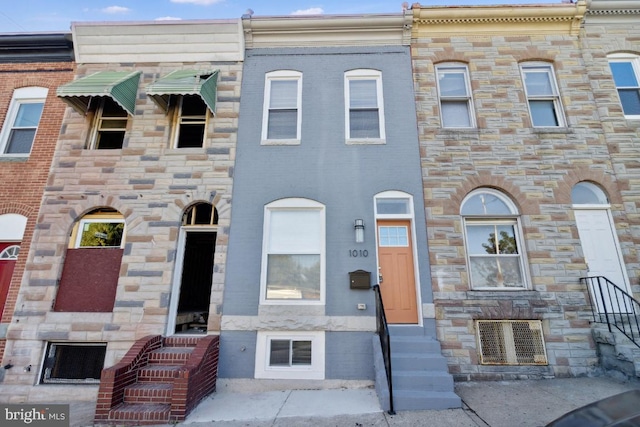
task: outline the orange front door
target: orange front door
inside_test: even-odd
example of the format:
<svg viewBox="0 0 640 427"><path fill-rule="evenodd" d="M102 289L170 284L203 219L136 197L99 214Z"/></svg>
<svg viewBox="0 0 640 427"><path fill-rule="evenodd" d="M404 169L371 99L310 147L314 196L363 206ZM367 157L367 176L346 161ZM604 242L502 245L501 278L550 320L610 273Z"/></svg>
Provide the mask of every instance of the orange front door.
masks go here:
<svg viewBox="0 0 640 427"><path fill-rule="evenodd" d="M378 242L379 274L381 278L380 287L386 316L388 323L397 324L418 324L417 304L412 244L411 239L411 229L409 220L380 220L377 222Z"/></svg>

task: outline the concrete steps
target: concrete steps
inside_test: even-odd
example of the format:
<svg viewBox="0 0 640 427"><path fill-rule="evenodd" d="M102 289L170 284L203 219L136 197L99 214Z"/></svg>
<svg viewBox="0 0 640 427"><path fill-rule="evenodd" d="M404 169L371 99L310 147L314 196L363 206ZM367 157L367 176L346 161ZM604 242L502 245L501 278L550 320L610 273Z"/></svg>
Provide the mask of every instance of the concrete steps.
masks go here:
<svg viewBox="0 0 640 427"><path fill-rule="evenodd" d="M448 372L446 360L441 353L440 343L434 338L424 335L424 329L417 327L390 327L390 337L393 393L394 407L395 411L461 408L461 400L454 392L453 378ZM377 334L374 339L376 374L376 388L382 406L385 410L389 410L389 395L379 339ZM379 387L378 383L385 384Z"/></svg>

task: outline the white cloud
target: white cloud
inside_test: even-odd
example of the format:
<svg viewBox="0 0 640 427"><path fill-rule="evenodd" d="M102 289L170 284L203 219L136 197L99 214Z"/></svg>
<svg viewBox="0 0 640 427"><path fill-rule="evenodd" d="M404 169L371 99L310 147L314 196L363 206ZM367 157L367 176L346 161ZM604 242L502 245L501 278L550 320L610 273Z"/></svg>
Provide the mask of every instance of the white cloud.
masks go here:
<svg viewBox="0 0 640 427"><path fill-rule="evenodd" d="M101 12L109 14L129 13L132 10L126 7L118 6L113 5L115 6L111 6L101 9Z"/></svg>
<svg viewBox="0 0 640 427"><path fill-rule="evenodd" d="M316 7L314 8L310 8L302 10L297 10L291 13L291 15L312 15L323 14L324 10L321 8Z"/></svg>
<svg viewBox="0 0 640 427"><path fill-rule="evenodd" d="M182 20L182 18L169 16L164 16L166 17L160 17L154 19L157 21L173 21Z"/></svg>
<svg viewBox="0 0 640 427"><path fill-rule="evenodd" d="M202 5L206 6L222 2L223 0L170 0L171 2L176 3L189 3L197 5Z"/></svg>

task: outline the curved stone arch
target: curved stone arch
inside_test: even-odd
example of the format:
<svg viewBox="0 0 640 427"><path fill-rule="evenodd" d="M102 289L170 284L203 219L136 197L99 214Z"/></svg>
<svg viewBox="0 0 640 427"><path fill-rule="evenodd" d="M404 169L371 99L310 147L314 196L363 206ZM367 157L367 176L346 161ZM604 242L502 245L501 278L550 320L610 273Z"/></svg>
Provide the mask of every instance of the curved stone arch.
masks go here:
<svg viewBox="0 0 640 427"><path fill-rule="evenodd" d="M469 177L457 190L443 206L444 215L459 215L462 202L469 193L480 188L489 188L502 192L505 196L510 198L518 210L521 215L528 214L539 214L539 204L540 200L532 201L527 200L521 189L501 176L493 176L486 172L481 172L476 176Z"/></svg>
<svg viewBox="0 0 640 427"><path fill-rule="evenodd" d="M472 58L464 53L446 50L444 51L434 52L432 55L431 61L434 67L438 64L448 62L457 62L464 63L469 65L472 59Z"/></svg>
<svg viewBox="0 0 640 427"><path fill-rule="evenodd" d="M621 56L633 56L640 57L640 51L638 51L637 46L629 45L622 48L619 48L615 50L605 53L606 58L609 59L610 57ZM625 43L625 40L620 40L620 42Z"/></svg>
<svg viewBox="0 0 640 427"><path fill-rule="evenodd" d="M64 225L60 225L64 230L64 235L69 237L76 223L88 214L102 208L113 209L123 216L127 230L130 231L133 227L131 223L135 218L131 217L132 210L122 204L120 200L112 196L105 197L103 196L92 196L82 200L74 200L68 204L66 210L68 214L62 216L68 218L68 222Z"/></svg>
<svg viewBox="0 0 640 427"><path fill-rule="evenodd" d="M555 65L556 60L553 52L549 52L540 50L536 47L530 45L525 51L519 52L514 52L513 55L514 60L519 64L530 62L542 62L547 63L551 65Z"/></svg>

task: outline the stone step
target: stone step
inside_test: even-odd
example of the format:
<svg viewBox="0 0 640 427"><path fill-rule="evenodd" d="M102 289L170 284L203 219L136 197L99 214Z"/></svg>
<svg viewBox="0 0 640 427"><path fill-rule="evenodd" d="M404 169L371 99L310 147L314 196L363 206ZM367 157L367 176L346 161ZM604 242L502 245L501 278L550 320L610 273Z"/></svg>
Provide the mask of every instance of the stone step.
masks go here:
<svg viewBox="0 0 640 427"><path fill-rule="evenodd" d="M393 392L394 404L395 411L412 410L438 410L456 408L461 408L461 399L452 391L448 392L426 391L418 391L396 390L395 387Z"/></svg>
<svg viewBox="0 0 640 427"><path fill-rule="evenodd" d="M133 404L125 403L115 407L109 411L109 418L104 424L129 425L142 425L165 424L169 421L170 417L171 409L170 405L162 404Z"/></svg>
<svg viewBox="0 0 640 427"><path fill-rule="evenodd" d="M169 383L173 381L173 379L178 377L178 374L182 368L182 365L166 365L153 364L140 368L138 371L138 382L152 382Z"/></svg>
<svg viewBox="0 0 640 427"><path fill-rule="evenodd" d="M147 403L170 404L172 396L173 385L169 383L141 382L125 388L124 395L124 403Z"/></svg>
<svg viewBox="0 0 640 427"><path fill-rule="evenodd" d="M440 344L437 340L427 337L419 336L421 337L409 336L391 336L391 347L393 352L397 352L404 353L402 352L421 353L434 353L441 354L441 348Z"/></svg>
<svg viewBox="0 0 640 427"><path fill-rule="evenodd" d="M193 347L163 347L149 353L148 360L149 364L176 365L184 365L189 358L193 350Z"/></svg>
<svg viewBox="0 0 640 427"><path fill-rule="evenodd" d="M392 369L392 378L394 390L410 390L433 391L438 391L443 392L452 391L454 387L453 377L447 372L435 371L402 371L398 372Z"/></svg>
<svg viewBox="0 0 640 427"><path fill-rule="evenodd" d="M448 372L447 360L440 354L410 353L411 352L399 353L392 348L391 362L392 366L392 372L409 371L437 371Z"/></svg>

